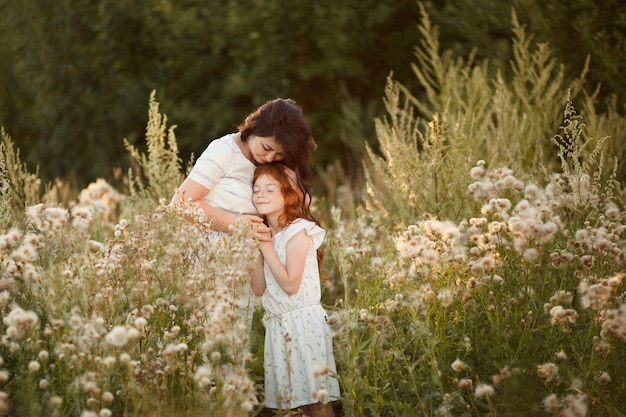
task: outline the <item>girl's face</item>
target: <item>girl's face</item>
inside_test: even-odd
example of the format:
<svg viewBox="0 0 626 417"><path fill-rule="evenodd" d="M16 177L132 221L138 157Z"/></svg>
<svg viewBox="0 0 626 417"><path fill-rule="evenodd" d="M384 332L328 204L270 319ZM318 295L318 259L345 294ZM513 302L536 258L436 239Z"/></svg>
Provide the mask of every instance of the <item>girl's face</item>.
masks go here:
<svg viewBox="0 0 626 417"><path fill-rule="evenodd" d="M253 187L252 201L259 214L264 216L279 215L283 213L285 206L285 201L281 191L280 185L278 181L269 175L261 175L256 180Z"/></svg>
<svg viewBox="0 0 626 417"><path fill-rule="evenodd" d="M263 137L251 135L247 140L248 146L251 153L252 162L256 165L270 163L276 161L281 161L285 158L283 146L273 137Z"/></svg>

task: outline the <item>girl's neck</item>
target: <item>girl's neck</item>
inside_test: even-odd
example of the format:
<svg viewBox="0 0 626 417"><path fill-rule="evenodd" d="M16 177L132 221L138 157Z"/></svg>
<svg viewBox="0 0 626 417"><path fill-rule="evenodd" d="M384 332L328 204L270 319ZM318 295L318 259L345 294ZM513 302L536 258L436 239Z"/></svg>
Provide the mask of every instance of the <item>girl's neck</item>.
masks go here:
<svg viewBox="0 0 626 417"><path fill-rule="evenodd" d="M266 218L268 224L272 233L272 235L274 235L284 228L279 225L278 219L279 217L280 216L276 215L274 216L270 216Z"/></svg>

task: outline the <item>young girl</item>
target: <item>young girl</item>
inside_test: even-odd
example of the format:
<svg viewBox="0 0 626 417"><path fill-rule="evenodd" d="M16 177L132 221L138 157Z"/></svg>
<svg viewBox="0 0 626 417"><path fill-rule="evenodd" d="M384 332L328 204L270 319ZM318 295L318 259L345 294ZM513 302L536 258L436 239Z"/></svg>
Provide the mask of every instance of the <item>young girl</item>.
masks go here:
<svg viewBox="0 0 626 417"><path fill-rule="evenodd" d="M308 201L298 192L289 169L281 165L268 164L258 166L255 171L252 200L259 214L264 216L270 230L264 229L257 233L261 254L253 273L251 284L254 293L261 297L266 313L265 351L264 355L265 407L279 409L299 409L304 415L314 417L333 417L334 413L330 401L339 399L339 384L333 376L336 371L333 349L331 330L326 321L326 313L321 304L321 288L319 274L319 263L325 231L316 224L306 209Z"/></svg>

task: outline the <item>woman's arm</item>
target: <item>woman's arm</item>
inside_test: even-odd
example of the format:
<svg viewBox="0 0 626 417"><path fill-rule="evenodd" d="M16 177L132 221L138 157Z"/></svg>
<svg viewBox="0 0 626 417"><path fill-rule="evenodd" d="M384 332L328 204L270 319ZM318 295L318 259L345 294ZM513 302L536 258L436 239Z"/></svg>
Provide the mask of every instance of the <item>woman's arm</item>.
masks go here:
<svg viewBox="0 0 626 417"><path fill-rule="evenodd" d="M183 201L190 202L196 205L202 209L206 216L207 220L212 222L212 228L218 231L225 232L229 232L229 227L237 221L247 221L254 224L262 224L263 220L259 217L254 215L236 215L224 210L209 205L204 199L210 190L193 180L187 178L177 190L172 200L172 203L179 203Z"/></svg>
<svg viewBox="0 0 626 417"><path fill-rule="evenodd" d="M271 243L265 243L261 242L261 251L266 262L274 278L286 294L291 295L295 294L299 289L302 279L307 253L312 248L313 244L311 237L307 235L305 230L302 230L288 240L287 244L286 265L282 264Z"/></svg>
<svg viewBox="0 0 626 417"><path fill-rule="evenodd" d="M263 257L260 253L259 255L253 269L251 279L251 286L253 293L257 296L261 296L264 294L266 287L266 283L264 273L264 266Z"/></svg>

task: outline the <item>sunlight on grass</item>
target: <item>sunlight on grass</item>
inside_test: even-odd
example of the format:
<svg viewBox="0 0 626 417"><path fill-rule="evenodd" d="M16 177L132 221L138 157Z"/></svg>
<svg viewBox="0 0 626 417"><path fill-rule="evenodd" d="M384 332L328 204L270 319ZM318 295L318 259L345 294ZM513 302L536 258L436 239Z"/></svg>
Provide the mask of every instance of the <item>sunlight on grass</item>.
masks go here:
<svg viewBox="0 0 626 417"><path fill-rule="evenodd" d="M601 128L623 135L624 118L616 112L596 114L587 95L579 115L573 101L583 93L579 81L566 86L545 45L535 48L515 21L515 80L489 79L483 68L439 55L436 32L425 19L420 28L426 40L416 55L421 66L415 70L427 93L423 103L390 78L384 91L388 118L376 121L379 150L368 149L362 204L343 198L344 206L320 207L319 195L313 202L327 233L323 300L329 313L342 396L335 409L339 416L624 416L626 380L626 294L622 284L626 263L625 216L617 163L623 146L601 135ZM27 171L4 130L0 150L0 336L0 414L25 416L226 416L275 415L263 408L262 325L258 311L250 329L238 294L248 286L251 268L258 249L249 229L236 227L221 243L209 242L210 225L192 206L165 204L182 176L173 127L168 129L153 94L150 99L146 154L127 144L136 168L124 193L100 179L64 202L53 196L68 195L61 180L41 193L38 176ZM416 114L429 110L427 122ZM325 181L336 181L336 175L326 173ZM292 416L292 411L279 411L276 415Z"/></svg>

